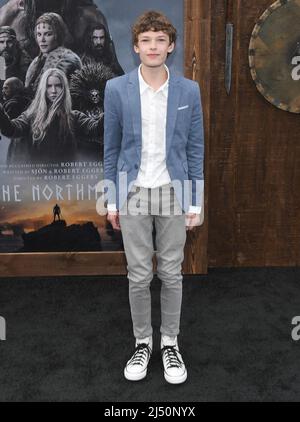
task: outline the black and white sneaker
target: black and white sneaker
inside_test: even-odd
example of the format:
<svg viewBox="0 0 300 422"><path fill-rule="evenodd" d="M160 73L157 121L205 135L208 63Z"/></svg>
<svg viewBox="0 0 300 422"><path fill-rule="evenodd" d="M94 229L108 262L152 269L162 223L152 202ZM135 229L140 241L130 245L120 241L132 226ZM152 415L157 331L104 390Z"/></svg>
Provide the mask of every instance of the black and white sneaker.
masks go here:
<svg viewBox="0 0 300 422"><path fill-rule="evenodd" d="M124 375L127 380L133 381L137 381L141 380L146 377L148 364L151 356L152 350L149 344L142 343L137 344L134 352L132 356L128 361L125 367L124 371Z"/></svg>
<svg viewBox="0 0 300 422"><path fill-rule="evenodd" d="M172 384L179 384L185 382L187 378L187 371L177 345L167 345L163 346L161 350L164 369L164 376L166 381Z"/></svg>

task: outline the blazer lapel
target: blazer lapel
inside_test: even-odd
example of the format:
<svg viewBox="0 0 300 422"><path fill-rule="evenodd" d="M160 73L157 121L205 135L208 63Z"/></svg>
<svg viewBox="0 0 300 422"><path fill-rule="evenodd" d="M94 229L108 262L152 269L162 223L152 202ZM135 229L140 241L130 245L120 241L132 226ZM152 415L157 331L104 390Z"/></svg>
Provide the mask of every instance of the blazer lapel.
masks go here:
<svg viewBox="0 0 300 422"><path fill-rule="evenodd" d="M171 146L174 130L176 121L180 98L180 78L177 76L170 70L170 75L168 93L167 109L166 132L166 155L167 157Z"/></svg>
<svg viewBox="0 0 300 422"><path fill-rule="evenodd" d="M132 117L134 136L136 142L137 150L140 160L141 158L142 139L141 141L142 133L141 110L141 105L139 84L138 73L138 69L134 69L133 71L129 73L128 90L128 98L131 116Z"/></svg>

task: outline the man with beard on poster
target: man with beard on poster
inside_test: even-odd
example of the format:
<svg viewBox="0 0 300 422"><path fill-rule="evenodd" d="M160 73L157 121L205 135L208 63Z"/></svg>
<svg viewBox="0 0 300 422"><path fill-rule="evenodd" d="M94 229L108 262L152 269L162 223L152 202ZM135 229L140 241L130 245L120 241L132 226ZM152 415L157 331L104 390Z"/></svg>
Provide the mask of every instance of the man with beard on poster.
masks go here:
<svg viewBox="0 0 300 422"><path fill-rule="evenodd" d="M28 95L21 80L15 77L11 77L5 81L2 89L2 95L3 101L2 103L4 111L6 112L10 119L14 119L21 115L21 113L25 111L29 105L31 101L31 99ZM26 158L26 153L28 150L27 143L22 141L22 139L18 138L12 138L9 145L8 150L6 162L8 164L16 163L21 162Z"/></svg>
<svg viewBox="0 0 300 422"><path fill-rule="evenodd" d="M27 70L31 62L31 58L26 51L22 49L17 39L15 31L11 27L7 26L2 26L0 29L0 56L4 58L5 62L5 78L17 77L19 79L24 83Z"/></svg>
<svg viewBox="0 0 300 422"><path fill-rule="evenodd" d="M93 0L8 0L0 9L0 26L9 25L15 30L18 39L33 59L38 53L38 49L35 43L34 29L36 20L43 14L49 12L53 12L59 14L66 23L68 31L65 46L78 54L82 52L81 42L88 25L103 24L107 30L110 47L113 59L117 61L114 45L109 33L107 21L105 17Z"/></svg>
<svg viewBox="0 0 300 422"><path fill-rule="evenodd" d="M88 26L83 36L84 50L83 54L81 56L82 64L87 65L100 63L110 68L111 70L116 76L120 76L125 73L113 54L110 48L110 44L107 31L104 25L100 24L96 24Z"/></svg>
<svg viewBox="0 0 300 422"><path fill-rule="evenodd" d="M10 119L1 106L0 109L0 128L3 135L11 138L22 137L22 142L26 142L28 146L28 151L29 161L33 163L51 163L76 160L77 137L86 136L92 139L100 135L103 129L103 116L97 119L87 117L85 114L78 111L72 111L72 102L68 82L64 72L58 69L48 69L42 76L35 96L29 108L16 119Z"/></svg>
<svg viewBox="0 0 300 422"><path fill-rule="evenodd" d="M63 71L69 79L74 72L81 69L82 65L80 58L72 51L63 46L66 33L66 26L61 16L55 13L45 13L37 19L35 26L35 37L40 49L40 53L33 61L29 67L26 75L25 86L35 93L42 74L49 68L57 68Z"/></svg>

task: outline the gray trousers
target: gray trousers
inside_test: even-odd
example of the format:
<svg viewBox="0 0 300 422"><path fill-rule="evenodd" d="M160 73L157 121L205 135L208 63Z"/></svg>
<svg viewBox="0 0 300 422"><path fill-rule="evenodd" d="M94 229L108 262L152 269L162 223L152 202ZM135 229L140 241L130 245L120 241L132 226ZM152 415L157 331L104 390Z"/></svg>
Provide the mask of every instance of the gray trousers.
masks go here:
<svg viewBox="0 0 300 422"><path fill-rule="evenodd" d="M153 276L153 263L152 259L154 254L153 237L153 224L155 225L156 237L155 236L157 267L157 275L162 283L160 298L161 302L161 334L173 337L179 334L182 296L182 280L181 265L184 258L184 247L186 239L185 216L177 200L171 185L166 185L161 188L149 189L141 188L136 198L139 197L138 206L130 210L130 203L135 194L134 190L129 193L128 200L120 212L120 223L127 263L129 286L129 298L134 334L135 338L144 338L152 335L151 312L151 301L150 286Z"/></svg>

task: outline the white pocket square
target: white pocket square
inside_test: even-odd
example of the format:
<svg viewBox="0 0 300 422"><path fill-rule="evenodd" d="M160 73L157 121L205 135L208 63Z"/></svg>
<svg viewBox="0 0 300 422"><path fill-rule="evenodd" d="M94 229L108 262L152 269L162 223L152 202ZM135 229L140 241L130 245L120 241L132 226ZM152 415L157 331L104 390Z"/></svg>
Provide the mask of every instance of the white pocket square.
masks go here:
<svg viewBox="0 0 300 422"><path fill-rule="evenodd" d="M184 105L186 106L182 106L177 109L180 110L186 109L190 106L188 105Z"/></svg>

